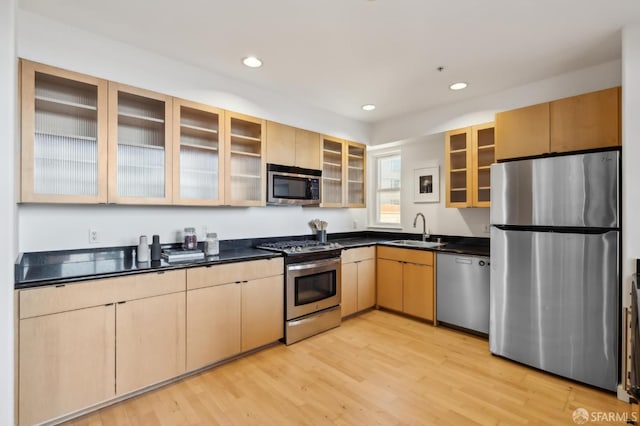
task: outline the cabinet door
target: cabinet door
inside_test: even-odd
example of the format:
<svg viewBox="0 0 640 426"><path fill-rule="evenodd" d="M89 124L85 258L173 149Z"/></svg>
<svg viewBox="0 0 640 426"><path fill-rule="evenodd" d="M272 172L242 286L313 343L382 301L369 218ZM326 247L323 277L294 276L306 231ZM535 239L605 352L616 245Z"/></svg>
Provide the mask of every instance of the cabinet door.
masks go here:
<svg viewBox="0 0 640 426"><path fill-rule="evenodd" d="M358 310L357 302L358 302L358 263L347 263L342 265L341 278L341 286L342 290L341 295L341 312L343 318L354 313Z"/></svg>
<svg viewBox="0 0 640 426"><path fill-rule="evenodd" d="M620 145L620 87L613 88L558 100L550 103L550 152L565 152L615 146Z"/></svg>
<svg viewBox="0 0 640 426"><path fill-rule="evenodd" d="M111 305L76 310L21 320L19 324L19 425L30 425L107 400L115 395L115 307Z"/></svg>
<svg viewBox="0 0 640 426"><path fill-rule="evenodd" d="M366 146L361 144L352 143L348 143L346 148L347 154L347 207L356 208L361 208L366 207L365 186L366 188Z"/></svg>
<svg viewBox="0 0 640 426"><path fill-rule="evenodd" d="M527 107L497 113L495 123L495 154L496 160L500 160L538 155L548 153L550 148L549 139L550 120L549 115L549 103L543 103Z"/></svg>
<svg viewBox="0 0 640 426"><path fill-rule="evenodd" d="M343 141L339 139L323 135L322 144L322 207L345 207L345 201L344 173L346 158Z"/></svg>
<svg viewBox="0 0 640 426"><path fill-rule="evenodd" d="M495 124L492 122L481 125L472 127L473 154L472 159L472 205L475 207L490 207L490 167L495 161L495 137L494 139Z"/></svg>
<svg viewBox="0 0 640 426"><path fill-rule="evenodd" d="M187 370L190 371L226 359L241 352L241 285L233 283L187 291L187 319L186 344Z"/></svg>
<svg viewBox="0 0 640 426"><path fill-rule="evenodd" d="M107 199L107 91L108 83L104 80L23 60L21 64L21 202L91 203L105 203Z"/></svg>
<svg viewBox="0 0 640 426"><path fill-rule="evenodd" d="M296 128L275 122L267 121L266 126L266 141L267 163L291 166L295 166L296 156Z"/></svg>
<svg viewBox="0 0 640 426"><path fill-rule="evenodd" d="M133 204L169 204L172 200L172 106L172 100L169 96L109 82L109 202Z"/></svg>
<svg viewBox="0 0 640 426"><path fill-rule="evenodd" d="M404 290L403 288L403 311L408 314L428 320L433 320L434 289L433 280L433 269L431 266L409 263L403 265Z"/></svg>
<svg viewBox="0 0 640 426"><path fill-rule="evenodd" d="M446 182L446 207L451 207L455 208L468 207L472 205L472 151L473 153L471 127L461 129L453 130L446 133L445 152L445 159L447 175Z"/></svg>
<svg viewBox="0 0 640 426"><path fill-rule="evenodd" d="M296 128L295 131L295 165L299 167L318 170L322 168L320 156L320 136L318 133Z"/></svg>
<svg viewBox="0 0 640 426"><path fill-rule="evenodd" d="M357 263L358 268L357 272L358 276L357 303L357 310L360 311L374 306L376 302L376 263L375 259L368 259Z"/></svg>
<svg viewBox="0 0 640 426"><path fill-rule="evenodd" d="M241 348L242 352L252 349L277 341L284 336L284 281L282 275L248 281L242 284L242 324L241 333L242 341Z"/></svg>
<svg viewBox="0 0 640 426"><path fill-rule="evenodd" d="M402 312L403 304L403 277L402 279L403 270L401 262L384 259L377 259L377 305Z"/></svg>
<svg viewBox="0 0 640 426"><path fill-rule="evenodd" d="M227 111L225 115L226 150L225 173L225 204L243 206L264 206L266 200L264 178L266 165L263 141L264 137L265 120Z"/></svg>
<svg viewBox="0 0 640 426"><path fill-rule="evenodd" d="M116 304L116 393L120 395L179 375L185 372L185 292L176 293L125 302Z"/></svg>
<svg viewBox="0 0 640 426"><path fill-rule="evenodd" d="M224 112L216 108L179 99L174 98L173 103L173 203L189 205L221 205L224 200L224 145L223 141L224 133Z"/></svg>

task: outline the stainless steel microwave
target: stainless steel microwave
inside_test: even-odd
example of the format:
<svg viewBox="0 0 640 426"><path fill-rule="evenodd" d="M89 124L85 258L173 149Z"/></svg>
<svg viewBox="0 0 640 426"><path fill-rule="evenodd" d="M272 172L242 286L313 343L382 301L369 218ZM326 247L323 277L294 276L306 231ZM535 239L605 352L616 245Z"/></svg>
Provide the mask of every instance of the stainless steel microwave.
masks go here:
<svg viewBox="0 0 640 426"><path fill-rule="evenodd" d="M267 204L276 205L319 205L321 201L321 170L308 169L296 167L271 164L267 164Z"/></svg>

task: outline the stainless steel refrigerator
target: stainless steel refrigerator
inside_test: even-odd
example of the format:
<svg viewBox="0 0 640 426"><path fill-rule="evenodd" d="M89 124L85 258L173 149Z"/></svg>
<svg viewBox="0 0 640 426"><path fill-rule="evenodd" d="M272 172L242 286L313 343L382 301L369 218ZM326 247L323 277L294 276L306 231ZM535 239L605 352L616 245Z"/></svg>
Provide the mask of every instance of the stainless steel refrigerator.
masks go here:
<svg viewBox="0 0 640 426"><path fill-rule="evenodd" d="M553 373L608 390L615 390L618 381L619 289L620 285L619 270L619 151L602 152L514 161L491 165L491 267L490 290L490 349L492 353Z"/></svg>

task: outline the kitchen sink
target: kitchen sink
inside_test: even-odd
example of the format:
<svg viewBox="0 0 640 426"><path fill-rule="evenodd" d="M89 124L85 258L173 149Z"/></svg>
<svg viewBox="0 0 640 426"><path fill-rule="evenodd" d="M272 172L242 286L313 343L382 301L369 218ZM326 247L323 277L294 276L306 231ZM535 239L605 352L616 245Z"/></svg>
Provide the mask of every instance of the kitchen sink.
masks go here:
<svg viewBox="0 0 640 426"><path fill-rule="evenodd" d="M422 241L416 240L394 240L386 242L388 244L400 246L410 247L429 248L433 248L442 246L447 243L429 242Z"/></svg>

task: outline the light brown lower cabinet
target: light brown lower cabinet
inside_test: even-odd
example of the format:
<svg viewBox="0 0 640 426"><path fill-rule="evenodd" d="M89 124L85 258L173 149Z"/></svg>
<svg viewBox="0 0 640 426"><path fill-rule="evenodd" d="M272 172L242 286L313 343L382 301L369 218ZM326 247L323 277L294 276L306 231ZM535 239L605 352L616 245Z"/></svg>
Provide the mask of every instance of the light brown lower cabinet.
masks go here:
<svg viewBox="0 0 640 426"><path fill-rule="evenodd" d="M32 425L115 397L115 306L111 304L24 319L19 322L19 425Z"/></svg>
<svg viewBox="0 0 640 426"><path fill-rule="evenodd" d="M187 271L187 334L186 340L187 370L191 371L220 361L243 352L277 341L284 336L284 295L283 262L281 258L243 262L191 269Z"/></svg>
<svg viewBox="0 0 640 426"><path fill-rule="evenodd" d="M374 306L376 302L376 285L375 246L344 250L342 256L341 285L342 285L341 302L341 313L343 318L352 314Z"/></svg>
<svg viewBox="0 0 640 426"><path fill-rule="evenodd" d="M428 251L414 250L399 248L379 247L377 261L377 284L378 288L377 301L378 306L405 313L413 316L432 321L434 320L434 282L433 253Z"/></svg>
<svg viewBox="0 0 640 426"><path fill-rule="evenodd" d="M185 372L185 293L181 292L119 303L116 306L116 393L120 395L175 377Z"/></svg>

